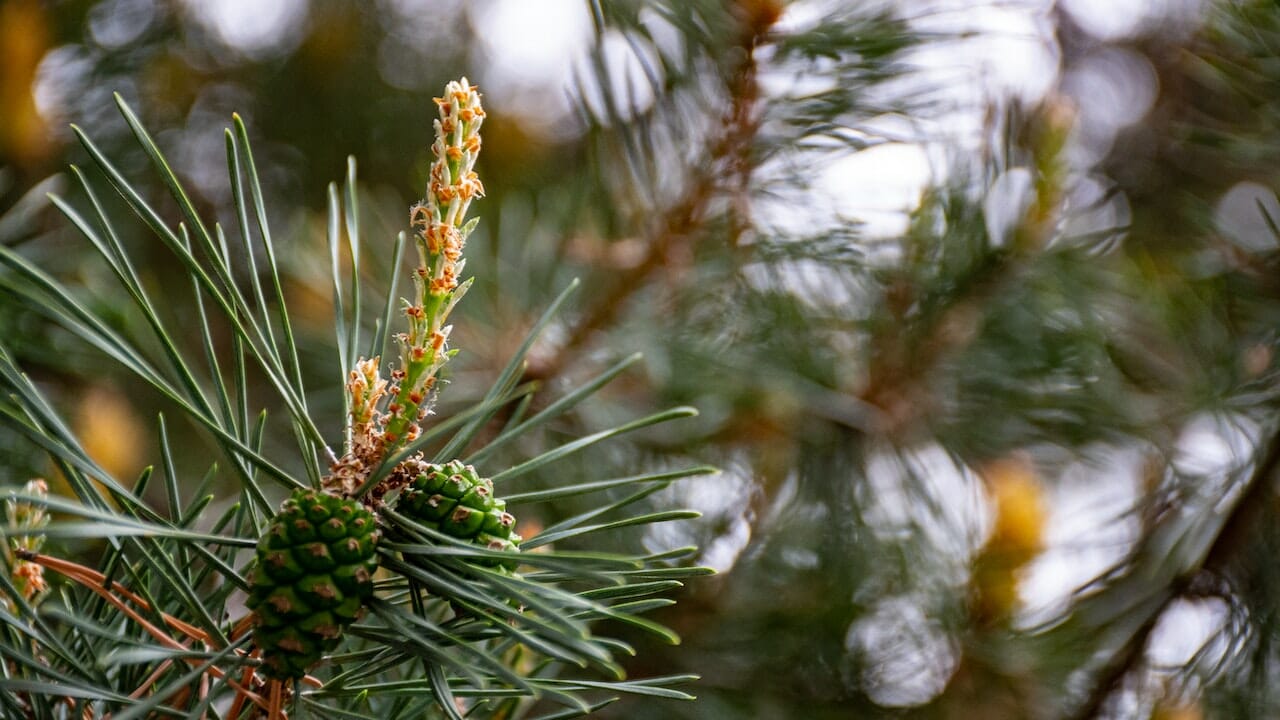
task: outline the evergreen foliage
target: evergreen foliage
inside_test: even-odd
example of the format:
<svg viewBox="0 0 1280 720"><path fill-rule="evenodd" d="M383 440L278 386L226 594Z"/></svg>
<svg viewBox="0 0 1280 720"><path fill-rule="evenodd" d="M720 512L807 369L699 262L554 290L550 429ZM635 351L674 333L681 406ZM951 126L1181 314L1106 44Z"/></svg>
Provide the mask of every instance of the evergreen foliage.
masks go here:
<svg viewBox="0 0 1280 720"><path fill-rule="evenodd" d="M395 510L394 470L428 452L448 458L466 450L496 412L534 394L531 385L519 383L518 367L532 340L569 295L565 290L481 403L422 432L394 433L427 417L427 397L414 402L407 425L397 426L396 390L381 405L376 363L356 362L360 330L359 273L345 279L339 262L344 245L354 269L362 252L353 160L342 197L331 185L330 228L338 350L350 372L351 422L343 458L331 451L310 411L247 131L238 117L224 136L242 243L261 242L267 267L244 287L235 277L233 254L221 225L206 226L134 111L118 98L119 108L177 203L183 221L173 229L81 130L75 131L111 185L168 249L191 282L191 298L202 320L194 336L171 330L83 171L72 169L90 201L90 218L58 196L52 201L90 242L129 294L152 336L146 342L92 313L72 290L9 248L0 248L5 290L137 375L209 434L240 487L236 500L211 519L216 460L192 495L183 491L162 415L158 427L167 506L156 511L144 499L150 467L130 484L113 477L91 457L7 351L0 347L0 365L9 395L0 412L29 443L47 452L72 489L74 500L18 490L8 496L9 507L37 507L41 523L19 521L12 557L66 578L48 597L16 586L17 564L0 584L11 605L5 611L5 708L14 717L179 715L280 716L286 711L355 717L511 717L535 710L537 699L568 708L545 717L581 715L610 702L609 690L676 699L692 697L672 687L691 675L626 681L614 655L631 651L628 643L592 632L595 621L608 620L677 642L673 632L641 616L670 602L655 596L707 571L683 561L694 548L647 556L550 550L521 557L522 574L509 570L510 521L489 493L493 484L471 479L461 500L500 545L470 543L478 534L435 520L425 524L409 519L421 509L409 493L406 517ZM601 482L598 478L528 495L525 502L632 488L632 494L566 520L531 538L529 544L546 546L617 527L657 523L697 516L688 510L627 515L625 508L680 479L709 471L697 467ZM494 475L505 481L629 431L694 414L676 407L560 445ZM527 416L510 414L507 431L475 448L491 450L570 409L610 380L615 372ZM36 533L46 539L107 538L96 568L35 552L23 538ZM412 321L405 352L441 336L414 387L423 390L451 352L443 345L449 329L432 323L426 336L414 336ZM252 409L248 376L259 371L287 410L287 422L276 424ZM298 444L287 466L304 469L300 477L263 452L267 434L291 431ZM231 332L231 367L215 348L215 318ZM462 270L457 255L438 247L421 259L428 270L438 257ZM365 500L393 531L385 543L360 498ZM278 514L269 498L280 487L294 490ZM389 338L383 323L374 336L375 357ZM391 376L408 388L416 375L397 371ZM395 298L377 316L386 323ZM45 511L67 518L46 523ZM419 283L424 299L435 291Z"/></svg>
<svg viewBox="0 0 1280 720"><path fill-rule="evenodd" d="M577 115L550 129L488 107L484 158L466 130L419 154L426 79L482 57L483 11L436 6L428 19L448 29L422 45L423 73L387 65L410 3L314 2L296 49L217 65L217 38L179 12L161 14L132 47L98 55L91 85L164 74L183 59L164 39L182 33L204 84L238 87L247 112L223 137L230 184L192 183L195 121L171 145L143 129L180 124L195 89L117 104L123 122L86 110L70 175L37 188L29 154L0 155L20 169L0 229L0 463L8 473L0 615L0 715L16 717L249 717L283 708L296 717L667 718L1250 718L1276 715L1280 581L1275 562L1280 224L1275 161L1280 155L1280 6L1273 0L1148 4L1132 28L1099 30L1077 3L855 3L819 0L589 0L589 55L569 78ZM318 506L368 507L383 533L371 557L301 577L338 584L377 564L363 614L347 611L337 644L320 609L251 625L273 593L306 594L293 575L261 577L283 497ZM125 477L67 412L81 383L110 377L154 411L156 468ZM1015 99L966 68L1005 11L1042 30L1056 73L1043 91ZM894 226L867 222L830 169L848 160L888 182L901 174L891 150L918 149L931 173ZM365 175L311 195L306 182L352 151ZM408 174L428 190L401 235ZM94 260L70 251L69 227L89 241ZM58 184L53 202L66 220L41 215L42 194ZM471 284L454 253L466 241Z"/></svg>

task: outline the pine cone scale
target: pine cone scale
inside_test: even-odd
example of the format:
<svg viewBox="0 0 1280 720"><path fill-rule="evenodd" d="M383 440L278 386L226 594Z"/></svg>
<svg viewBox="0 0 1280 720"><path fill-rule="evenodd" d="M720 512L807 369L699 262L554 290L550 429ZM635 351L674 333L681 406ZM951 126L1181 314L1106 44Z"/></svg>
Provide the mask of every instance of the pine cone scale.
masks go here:
<svg viewBox="0 0 1280 720"><path fill-rule="evenodd" d="M259 543L248 605L256 613L255 644L262 650L265 674L282 679L300 678L319 661L323 653L335 648L345 627L360 616L366 599L372 595L378 535L372 515L356 501L313 490L298 490L286 501Z"/></svg>
<svg viewBox="0 0 1280 720"><path fill-rule="evenodd" d="M517 552L520 537L513 532L516 522L515 517L506 511L506 502L496 498L492 481L479 476L475 468L456 460L442 465L409 460L401 474L414 478L406 483L396 507L413 521L460 540L468 541L490 550ZM500 564L510 569L517 565L514 559Z"/></svg>

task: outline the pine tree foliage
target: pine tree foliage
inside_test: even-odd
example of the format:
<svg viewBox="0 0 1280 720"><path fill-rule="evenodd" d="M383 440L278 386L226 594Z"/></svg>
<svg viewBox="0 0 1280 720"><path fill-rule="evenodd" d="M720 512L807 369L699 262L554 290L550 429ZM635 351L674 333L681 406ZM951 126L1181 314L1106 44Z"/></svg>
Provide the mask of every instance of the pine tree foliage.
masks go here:
<svg viewBox="0 0 1280 720"><path fill-rule="evenodd" d="M1089 99L1050 95L1042 107L997 106L988 113L983 146L951 157L945 181L928 190L903 235L869 238L856 227L819 228L792 214L777 222L770 203L791 200L834 139L855 152L892 139L866 130L869 120L896 110L928 118L930 88L911 82L910 53L918 44L960 40L917 33L900 15L828 8L818 24L752 27L762 3L742 3L723 15L674 3L656 12L682 32L684 55L671 59L643 18L604 6L605 23L663 59L650 111L588 107L602 154L640 178L641 211L601 223L618 238L644 237L652 259L686 252L692 263L658 272L643 266L611 290L629 312L591 314L578 326L640 341L667 371L658 384L669 396L717 410L708 421L725 465L758 478L764 496L753 498L752 533L685 654L709 665L700 703L672 711L681 717L792 716L802 704L807 717L896 716L907 706L919 717L1141 717L1230 696L1224 717L1265 715L1272 615L1260 565L1240 576L1241 562L1268 547L1256 509L1268 499L1274 470L1274 299L1261 271L1276 244L1274 227L1239 246L1222 246L1208 217L1217 198L1240 179L1273 175L1261 160L1274 146L1267 100L1270 3L1222 3L1189 47L1215 69L1193 65L1186 73L1229 103L1205 107L1197 94L1171 97L1155 116L1175 120L1153 170L1136 162L1124 137L1100 165L1114 177L1109 188L1076 159ZM1046 546L1051 494L1094 477L1137 485L1133 498L1094 510L1101 526L1125 527L1117 559L1055 608L1021 608L1017 587ZM1189 608L1225 615L1224 631L1178 668L1154 665L1153 638ZM769 82L815 59L831 92L793 97ZM700 51L726 62L688 87L679 69ZM626 94L602 71L587 98ZM1223 446L1221 461L1196 460L1206 436ZM698 10L739 29L699 34L715 24ZM1016 208L1004 226L992 206Z"/></svg>
<svg viewBox="0 0 1280 720"><path fill-rule="evenodd" d="M89 201L83 208L54 195L52 201L91 244L129 296L149 335L139 337L93 311L76 292L9 247L0 248L3 289L163 394L174 410L158 418L159 470L117 479L95 461L7 349L0 349L6 395L0 414L34 449L48 454L75 498L17 490L8 495L11 572L0 583L5 598L2 701L7 717L281 716L282 711L327 717L572 717L611 703L611 691L674 699L692 697L675 687L690 675L627 680L615 656L632 652L628 644L593 630L602 621L677 641L672 631L642 616L671 602L659 595L706 571L687 562L692 547L654 555L590 553L590 538L612 529L696 517L690 511L628 512L633 504L684 478L711 472L702 465L614 479L593 478L532 492L508 492L515 479L614 437L694 414L688 407L658 412L566 442L507 468L493 468L479 458L571 409L619 374L629 361L526 415L535 388L519 381L519 367L536 334L566 302L573 286L562 293L480 403L396 441L388 430L386 455L372 456L363 487L346 488L339 452L353 448L351 439L331 445L309 405L323 392L344 393L341 382L326 390L303 387L299 352L281 284L278 258L245 125L237 118L224 137L237 223L232 235L201 218L161 152L129 106L117 98L119 109L174 201L182 220L172 225L81 129L75 132L112 189L172 255L173 266L190 280L188 298L157 297L120 241L119 221L104 211L98 185L74 166L71 173ZM298 542L330 532L317 513L330 516L340 534L360 521L367 540L371 516L350 507L414 452L442 461L469 456L489 473L512 508L605 491L630 493L530 536L517 563L504 548L458 540L455 532L397 512L388 495L369 496L388 534L375 548L382 571L374 577L359 557L359 588L338 569L292 589L252 579L253 545L277 551L276 535ZM365 256L353 159L345 185L330 187L329 239L340 366L357 379L357 353L384 357L397 319L395 296L387 296L371 322L362 311L359 267ZM188 480L178 469L168 430L173 415L195 422L219 451L201 480ZM301 617L285 612L336 593L360 591L369 613L340 605L347 642L325 629L326 610ZM54 544L106 539L92 567L18 542L34 534ZM248 391L255 376L271 388L287 416L271 419ZM304 529L273 520L281 491L294 491ZM14 585L20 565L41 567L50 587L44 594ZM173 326L167 305L190 302L201 320L195 328ZM271 456L268 435L290 434L296 443L290 457ZM355 500L305 494L326 476ZM229 475L239 487L231 503L215 503L214 484ZM512 406L501 433L473 443L497 412ZM377 260L391 273L398 267L405 236ZM154 481L163 482L164 507L154 507L143 498ZM267 264L238 279L240 257L254 264L256 245ZM379 413L371 402L352 422L357 431ZM294 624L324 635L281 638Z"/></svg>
<svg viewBox="0 0 1280 720"><path fill-rule="evenodd" d="M377 485L420 449L422 467L461 460L454 508L488 477L524 535L514 574L511 549L421 509L440 479L402 476L391 484L420 492L413 511L388 508L370 614L345 629L343 644L299 683L292 710L332 717L568 717L592 708L609 717L1230 718L1277 714L1275 538L1277 254L1275 52L1280 40L1275 0L1205 2L1192 24L1153 24L1126 37L1095 37L1076 22L1080 4L1062 3L1038 19L1053 25L1062 81L1033 104L986 96L956 108L954 78L921 71L922 54L967 59L965 20L973 4L733 0L591 1L592 53L571 79L584 136L551 149L525 185L492 182L469 253L477 280L455 320L463 353L420 438L372 475ZM29 488L8 496L10 538L49 538L39 552L10 545L3 672L5 713L54 718L86 707L132 716L230 711L254 659L241 605L253 546L286 494L322 483L332 457L348 449L336 426L351 398L312 378L344 375L392 345L400 261L415 241L374 236L384 202L349 179L328 196L329 255L320 262L268 233L269 197L239 121L228 136L230 233L205 225L128 109L125 128L174 196L159 197L118 145L85 143L96 170L71 175L84 200L58 202L134 298L128 313L52 271L37 247L0 248L2 293L25 307L5 322L7 417L23 444L50 452L78 500ZM104 354L166 396L159 470L116 482L90 459L42 393L49 377L79 373ZM903 228L887 233L823 211L821 167L898 143L927 148L938 167ZM195 290L187 303L162 302L104 188L111 187L155 235ZM1155 99L1142 121L1098 135L1109 98L1078 78L1148 69ZM291 281L332 292L339 358L299 331L284 303ZM68 329L91 354L40 357L47 329L23 319L31 310ZM187 477L186 422L200 426L219 468ZM99 537L110 545L89 566L57 559ZM1046 604L1030 587L1065 574L1078 584ZM464 376L497 378L475 403L459 394ZM1260 200L1228 212L1224 198L1248 180ZM546 287L564 287L581 276L581 301L561 295L544 315ZM952 119L982 118L973 135L953 136ZM234 478L239 504L225 503L213 488ZM728 572L680 586L705 563ZM369 89L348 81L341 96L358 105ZM526 341L509 341L503 323L533 328ZM1179 656L1169 638L1208 638ZM703 411L697 423L669 423L690 405ZM601 479L600 466L648 468Z"/></svg>

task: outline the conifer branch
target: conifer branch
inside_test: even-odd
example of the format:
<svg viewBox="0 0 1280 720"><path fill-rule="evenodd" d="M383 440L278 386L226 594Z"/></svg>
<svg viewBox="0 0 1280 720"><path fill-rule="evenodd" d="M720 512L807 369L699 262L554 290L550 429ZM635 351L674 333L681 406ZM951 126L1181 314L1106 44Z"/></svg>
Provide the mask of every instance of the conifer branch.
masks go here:
<svg viewBox="0 0 1280 720"><path fill-rule="evenodd" d="M1066 162L1062 155L1072 128L1073 118L1061 101L1050 100L1026 122L1035 133L1028 149L1034 176L1034 196L1005 248L997 245L997 238L986 237L963 271L947 276L948 287L944 293L923 284L911 275L920 268L908 264L884 289L882 303L889 319L878 327L869 342L872 352L865 383L858 393L859 400L880 410L878 432L890 433L907 426L930 411L924 387L934 369L977 340L985 310L998 295L1011 287L1053 236L1065 196ZM957 242L950 237L928 239L938 243ZM937 262L936 256L923 261Z"/></svg>
<svg viewBox="0 0 1280 720"><path fill-rule="evenodd" d="M404 712L403 696L380 688L405 685L420 711L431 706L451 717L509 717L512 703L527 710L537 699L588 713L604 691L689 700L693 696L667 687L693 679L685 674L626 682L615 656L630 646L595 632L597 623L617 623L674 643L676 635L642 615L669 603L653 596L673 587L658 581L710 573L682 562L687 553L646 555L551 551L551 543L588 546L595 533L696 517L691 511L631 512L648 496L707 468L558 484L554 491L566 497L621 491L623 497L565 518L537 536L538 554L519 554L516 520L490 479L455 458L499 407L532 391L516 382L523 356L569 294L561 294L480 403L420 434L418 424L429 410L434 379L453 352L447 346L449 314L464 292L462 248L475 221L465 220L468 202L484 193L474 168L483 111L475 88L464 80L449 84L440 105L428 198L411 213L420 255L399 366L388 381L379 373L378 358L356 360L358 317L348 319L342 307L358 308L359 279L342 285L337 236L345 218L353 271L359 267L354 163L349 164L344 206L331 193L329 237L340 363L346 370L347 445L327 478L309 472L309 486L264 456L265 409L251 428L246 359L253 356L292 412L293 429L317 427L283 358L296 352L250 336L272 337L269 308L251 308L243 301L221 228L208 257L196 257L101 152L93 156L150 229L182 259L188 279L208 277L211 262L222 282L196 286L217 301L198 313L205 368L192 366L161 305L139 304L182 375L219 387L219 406L173 390L163 395L221 442L232 458L239 497L204 534L189 529L215 497L206 494L186 504L168 433L159 432L168 501L160 511L144 498L150 468L130 487L99 466L1 344L2 419L52 458L68 480L76 500L46 494L38 481L7 502L0 613L21 621L5 623L3 650L18 662L0 676L0 707L42 716L69 696L84 715L204 712L212 702L227 700L235 715L260 711L279 720L301 703L337 713ZM107 324L68 287L10 250L0 253L18 273L0 275L0 283L39 299L40 309L165 391L171 387L134 336ZM491 475L509 480L628 432L696 413L678 407L566 441ZM103 241L67 202L57 205L93 244L136 300L142 285L100 206L94 205L111 241ZM624 364L504 431L500 443L511 442L589 397L618 375ZM209 323L216 317L236 331L238 415L232 414ZM107 538L101 570L37 551L44 538ZM261 205L252 156L239 123L229 135L228 164L236 189L246 166L255 206ZM120 108L186 214L195 215L163 155L123 101ZM299 487L274 513L255 469ZM108 657L127 646L134 652L125 672L106 673L80 656ZM314 462L318 445L303 432L290 466ZM427 463L420 444L439 439L450 463ZM43 593L45 569L68 580L54 599ZM87 616L63 623L66 603L89 604ZM236 552L255 547L253 564L243 569ZM237 205L242 232L249 224L243 199Z"/></svg>
<svg viewBox="0 0 1280 720"><path fill-rule="evenodd" d="M1277 471L1280 467L1280 430L1275 430L1266 442L1266 448L1200 565L1175 576L1169 587L1163 589L1164 596L1147 618L1099 673L1089 694L1076 712L1071 715L1071 720L1093 720L1100 717L1107 701L1142 664L1154 630L1166 609L1185 594L1199 577L1223 575L1239 556L1241 549L1257 531L1260 522L1275 511L1271 500L1274 495Z"/></svg>
<svg viewBox="0 0 1280 720"><path fill-rule="evenodd" d="M744 0L735 6L735 18L739 24L739 36L732 48L742 57L740 66L730 74L727 83L729 106L722 119L724 128L711 143L705 155L707 162L687 169L695 179L684 200L669 207L651 229L642 258L637 263L614 278L601 298L574 325L568 337L553 353L525 372L528 379L543 379L557 376L589 343L596 333L614 323L622 316L631 297L645 288L652 276L676 258L689 256L687 249L704 223L711 202L721 193L729 192L732 207L728 245L735 248L749 226L747 200L753 164L751 160L753 144L760 127L757 48L768 41L768 32L782 10L771 0Z"/></svg>

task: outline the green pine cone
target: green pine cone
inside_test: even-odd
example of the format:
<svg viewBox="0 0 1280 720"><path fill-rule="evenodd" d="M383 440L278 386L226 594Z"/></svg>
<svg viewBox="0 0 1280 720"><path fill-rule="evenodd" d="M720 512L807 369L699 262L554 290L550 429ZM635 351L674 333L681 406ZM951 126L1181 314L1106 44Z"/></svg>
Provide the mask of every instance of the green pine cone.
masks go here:
<svg viewBox="0 0 1280 720"><path fill-rule="evenodd" d="M479 476L473 467L456 460L442 465L418 462L416 474L401 493L396 509L416 522L458 539L469 541L492 550L516 552L522 538L513 532L516 520L506 509L506 501L495 498L493 482ZM513 559L508 561L493 561L486 563L514 569L518 562Z"/></svg>
<svg viewBox="0 0 1280 720"><path fill-rule="evenodd" d="M265 675L281 679L301 678L327 652L335 648L345 627L361 616L366 599L373 594L373 577L378 565L375 548L379 535L373 515L358 502L310 489L299 489L284 503L257 545L257 563L250 578L251 588L248 606L257 615L253 642L262 649Z"/></svg>

